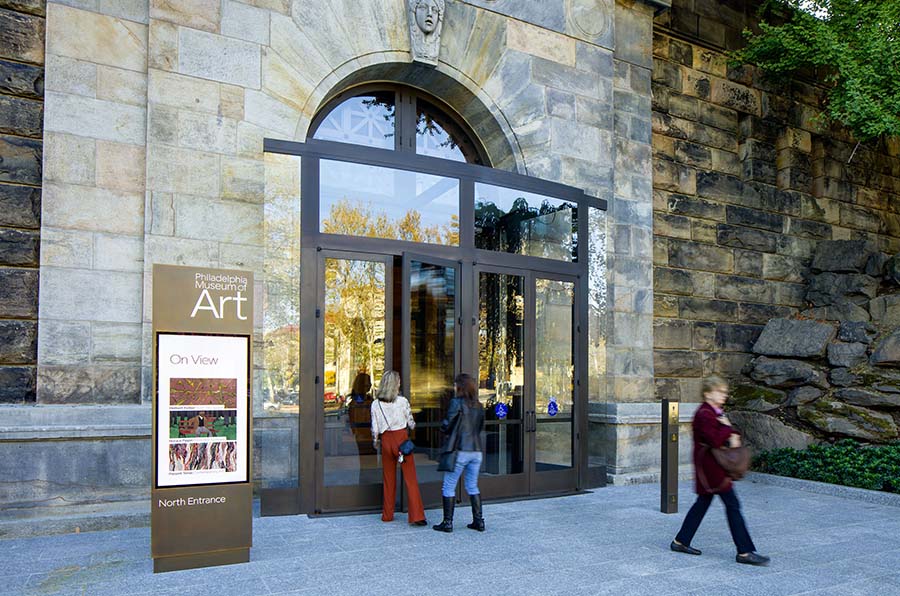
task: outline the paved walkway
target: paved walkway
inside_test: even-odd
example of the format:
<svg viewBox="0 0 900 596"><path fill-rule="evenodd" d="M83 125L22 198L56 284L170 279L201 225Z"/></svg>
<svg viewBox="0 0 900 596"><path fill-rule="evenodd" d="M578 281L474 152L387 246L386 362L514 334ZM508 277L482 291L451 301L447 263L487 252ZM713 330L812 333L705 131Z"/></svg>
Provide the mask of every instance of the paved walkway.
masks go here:
<svg viewBox="0 0 900 596"><path fill-rule="evenodd" d="M249 564L153 575L148 528L0 541L0 595L71 595L242 596L278 594L315 595L526 595L663 594L696 595L900 595L900 509L743 481L738 488L752 535L760 551L773 557L771 567L759 568L736 564L722 505L716 501L693 543L705 552L699 558L670 552L667 547L692 499L689 485L681 485L682 513L673 516L658 513L658 486L611 487L571 497L485 505L487 532L480 534L464 528L470 520L468 509L457 510L457 530L449 535L407 526L402 516L386 525L375 515L310 519L304 516L254 519L254 543ZM438 512L428 511L429 522L438 522Z"/></svg>

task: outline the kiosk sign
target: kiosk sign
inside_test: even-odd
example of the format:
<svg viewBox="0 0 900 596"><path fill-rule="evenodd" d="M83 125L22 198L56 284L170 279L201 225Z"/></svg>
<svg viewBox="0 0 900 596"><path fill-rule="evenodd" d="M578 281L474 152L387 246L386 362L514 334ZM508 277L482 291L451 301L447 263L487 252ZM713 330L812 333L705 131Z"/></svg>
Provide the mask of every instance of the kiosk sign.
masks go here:
<svg viewBox="0 0 900 596"><path fill-rule="evenodd" d="M151 539L155 572L249 561L252 528L251 449L250 389L253 277L251 272L161 265L153 265L153 417L153 484L151 492Z"/></svg>

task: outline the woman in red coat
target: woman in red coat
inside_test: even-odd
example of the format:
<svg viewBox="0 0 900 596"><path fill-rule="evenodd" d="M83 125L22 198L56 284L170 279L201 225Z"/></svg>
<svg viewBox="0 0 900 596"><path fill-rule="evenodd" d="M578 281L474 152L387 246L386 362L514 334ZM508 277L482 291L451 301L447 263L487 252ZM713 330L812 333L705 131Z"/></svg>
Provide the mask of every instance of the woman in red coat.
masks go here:
<svg viewBox="0 0 900 596"><path fill-rule="evenodd" d="M738 447L741 441L740 434L733 428L723 410L728 394L728 384L720 377L709 377L703 381L702 391L704 402L698 409L692 422L693 438L693 457L697 499L686 516L679 532L670 546L671 550L699 556L701 551L690 546L692 540L710 505L715 494L719 495L725 505L728 523L737 551L736 562L754 565L767 565L770 558L757 553L741 513L740 504L732 485L732 480L714 458L711 449L725 446Z"/></svg>

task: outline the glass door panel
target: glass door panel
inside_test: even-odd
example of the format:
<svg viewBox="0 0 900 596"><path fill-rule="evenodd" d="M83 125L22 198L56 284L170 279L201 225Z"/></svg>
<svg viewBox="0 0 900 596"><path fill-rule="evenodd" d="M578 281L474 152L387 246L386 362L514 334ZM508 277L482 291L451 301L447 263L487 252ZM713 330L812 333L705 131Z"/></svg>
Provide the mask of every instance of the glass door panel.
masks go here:
<svg viewBox="0 0 900 596"><path fill-rule="evenodd" d="M524 469L523 417L525 410L525 359L524 355L525 307L525 279L522 275L486 272L480 272L479 277L478 375L479 397L485 408L485 457L482 470L484 474L497 476L522 473Z"/></svg>
<svg viewBox="0 0 900 596"><path fill-rule="evenodd" d="M574 322L575 286L573 282L536 278L535 283L535 414L533 427L535 447L534 458L536 473L571 469L574 463L573 450L575 383Z"/></svg>
<svg viewBox="0 0 900 596"><path fill-rule="evenodd" d="M370 411L375 383L379 380L386 367L386 314L389 308L387 289L388 274L386 261L343 258L323 258L324 282L323 345L324 367L322 402L322 417L323 483L326 490L326 508L342 508L341 504L357 501L350 496L329 494L328 487L345 487L351 493L362 487L380 488L382 481L380 461L372 445Z"/></svg>
<svg viewBox="0 0 900 596"><path fill-rule="evenodd" d="M437 471L437 462L442 440L440 424L453 391L453 380L456 373L458 340L457 325L459 314L459 272L457 263L430 258L426 261L407 254L404 260L404 278L406 282L403 307L408 333L404 333L404 340L408 342L399 356L404 368L403 375L408 380L403 389L407 391L416 425L412 438L416 446L415 459L418 479L426 504L440 502L439 489L442 473Z"/></svg>

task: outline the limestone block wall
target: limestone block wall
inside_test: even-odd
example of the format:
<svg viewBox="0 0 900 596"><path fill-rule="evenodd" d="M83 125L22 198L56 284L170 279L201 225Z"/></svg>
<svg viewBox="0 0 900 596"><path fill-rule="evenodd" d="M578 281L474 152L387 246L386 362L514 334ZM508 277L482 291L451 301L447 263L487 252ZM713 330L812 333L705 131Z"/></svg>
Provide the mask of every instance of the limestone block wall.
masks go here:
<svg viewBox="0 0 900 596"><path fill-rule="evenodd" d="M272 211L300 204L297 162L263 155L263 138L304 140L311 118L329 97L349 85L371 79L414 84L442 98L468 120L485 145L495 166L576 186L609 202L608 227L609 311L606 364L590 394L592 406L621 400L645 409L653 405L650 99L652 16L661 2L580 0L524 3L508 0L448 0L437 68L412 66L405 3L401 0L217 0L84 3L69 0L47 3L45 154L43 166L37 404L58 404L102 413L90 436L65 436L73 442L126 436L137 446L147 442L146 430L111 428L103 435L104 409L150 412L150 268L157 263L252 269L256 275L256 396L262 400L264 307L273 292L271 259L299 256L299 236L274 231ZM615 476L647 473L659 445L620 428L638 419L598 413L592 419L592 437L603 444L593 451ZM262 483L297 483L284 475L296 470L296 419L269 417L256 402L256 473ZM52 408L25 440L9 428L0 429L11 441L44 439L49 427L67 425L66 407ZM150 472L137 464L126 474L134 487ZM110 478L96 474L85 482L100 489ZM66 494L66 485L49 485L45 496ZM23 468L24 479L40 477Z"/></svg>
<svg viewBox="0 0 900 596"><path fill-rule="evenodd" d="M0 403L31 403L35 401L37 351L37 327L40 232L42 134L44 83L44 52L45 8L43 0L1 0L0 5L0 143Z"/></svg>
<svg viewBox="0 0 900 596"><path fill-rule="evenodd" d="M148 28L146 8L137 3L105 3L97 13L50 1L47 6L47 44L44 191L42 212L41 293L39 316L37 402L43 404L140 404L141 321L143 257Z"/></svg>
<svg viewBox="0 0 900 596"><path fill-rule="evenodd" d="M808 273L817 243L823 240L866 240L879 250L893 255L900 247L900 218L895 210L900 193L900 141L858 146L845 130L816 123L824 91L813 80L769 81L753 67L728 68L725 51L739 47L741 30L752 25L758 5L754 1L676 0L670 11L656 18L654 29L653 66L654 356L657 397L699 401L699 380L709 374L738 377L752 356L751 349L766 322L775 317L787 317L805 309Z"/></svg>

